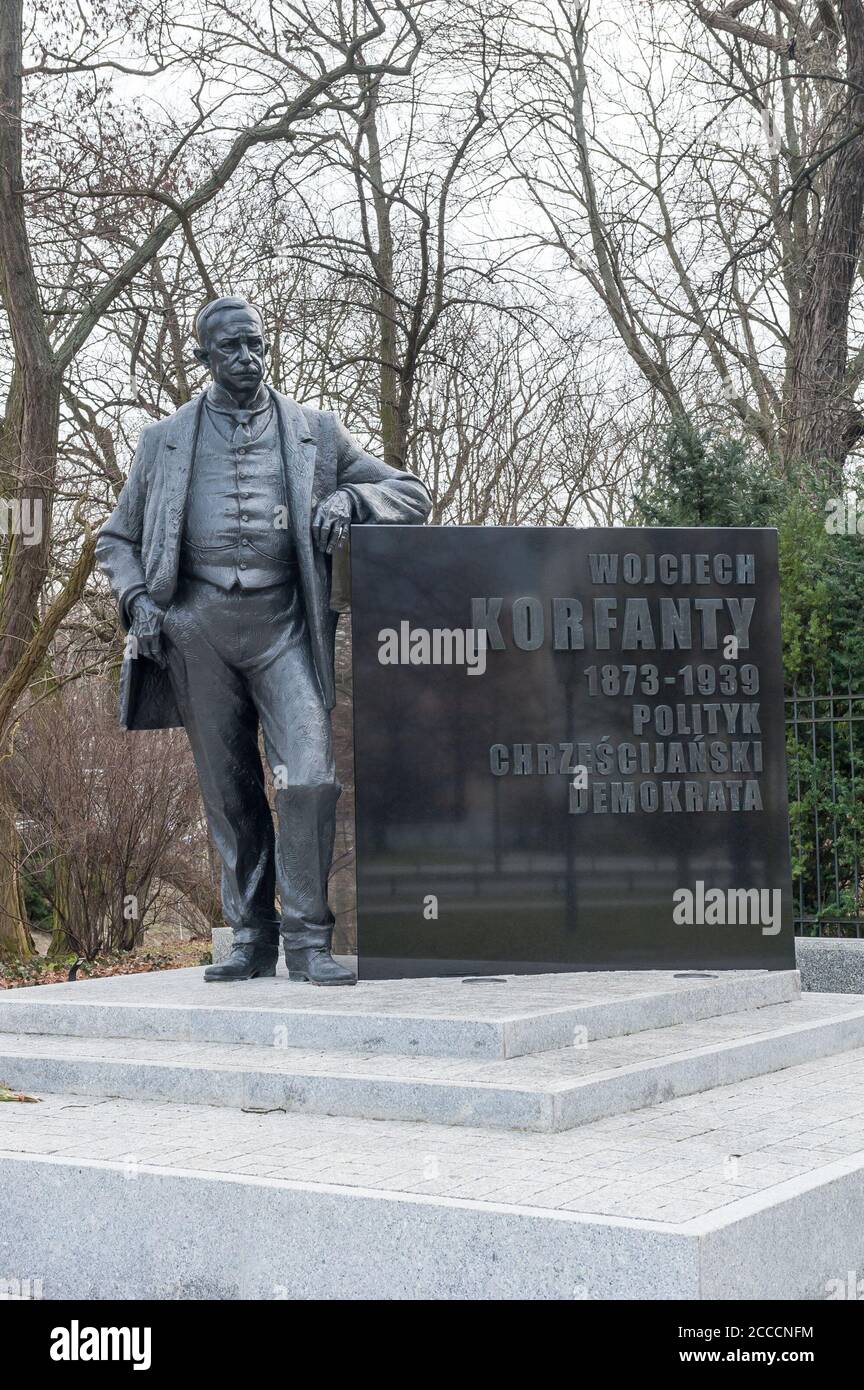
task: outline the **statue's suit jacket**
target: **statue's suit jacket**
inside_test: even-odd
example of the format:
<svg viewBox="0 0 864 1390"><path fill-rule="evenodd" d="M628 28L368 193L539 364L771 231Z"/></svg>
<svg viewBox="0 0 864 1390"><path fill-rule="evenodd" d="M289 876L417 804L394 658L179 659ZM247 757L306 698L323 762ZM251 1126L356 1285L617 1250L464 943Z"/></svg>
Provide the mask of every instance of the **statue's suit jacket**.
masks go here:
<svg viewBox="0 0 864 1390"><path fill-rule="evenodd" d="M432 506L427 491L417 478L365 454L333 413L305 407L269 387L274 404L280 433L288 516L295 544L312 658L326 708L335 704L333 649L337 616L330 608L331 562L313 543L310 524L314 507L339 488L352 496L354 521L382 524L423 524ZM167 610L176 592L185 509L204 398L204 393L164 420L146 428L142 433L126 485L97 540L96 559L108 577L124 629L130 626L129 600L144 589L155 603ZM128 729L168 728L182 725L166 671L148 659L126 657L120 677L120 723Z"/></svg>

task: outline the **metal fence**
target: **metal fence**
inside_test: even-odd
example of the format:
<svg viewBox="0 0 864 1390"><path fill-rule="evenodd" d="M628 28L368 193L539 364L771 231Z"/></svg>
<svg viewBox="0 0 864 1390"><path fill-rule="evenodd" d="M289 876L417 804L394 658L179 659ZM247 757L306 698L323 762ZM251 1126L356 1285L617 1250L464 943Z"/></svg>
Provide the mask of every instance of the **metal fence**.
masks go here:
<svg viewBox="0 0 864 1390"><path fill-rule="evenodd" d="M861 849L864 844L864 694L852 692L851 679L842 691L829 684L827 693L817 693L813 677L808 688L796 686L786 701L787 756L789 776L790 824L796 933L807 935L864 937L864 885L862 881Z"/></svg>

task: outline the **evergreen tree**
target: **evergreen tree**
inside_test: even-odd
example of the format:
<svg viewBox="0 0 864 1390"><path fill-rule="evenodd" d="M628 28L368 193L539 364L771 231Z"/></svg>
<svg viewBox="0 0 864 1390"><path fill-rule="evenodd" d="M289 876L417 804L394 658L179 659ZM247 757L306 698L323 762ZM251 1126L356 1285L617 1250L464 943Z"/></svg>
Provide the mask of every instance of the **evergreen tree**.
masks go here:
<svg viewBox="0 0 864 1390"><path fill-rule="evenodd" d="M756 461L745 440L702 433L689 421L680 418L673 421L666 434L662 448L651 456L653 479L650 489L636 503L636 524L675 526L763 526L771 524L770 517L778 495L778 485L763 464Z"/></svg>

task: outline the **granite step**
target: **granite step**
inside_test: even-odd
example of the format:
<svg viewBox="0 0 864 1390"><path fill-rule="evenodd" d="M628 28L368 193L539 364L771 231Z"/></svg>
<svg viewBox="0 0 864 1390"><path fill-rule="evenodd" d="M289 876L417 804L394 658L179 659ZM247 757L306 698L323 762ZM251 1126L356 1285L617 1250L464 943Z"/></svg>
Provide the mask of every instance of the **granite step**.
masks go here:
<svg viewBox="0 0 864 1390"><path fill-rule="evenodd" d="M775 1071L864 1045L864 998L845 995L811 995L800 999L594 1041L579 1037L574 1045L511 1058L401 1056L346 1051L155 1038L78 1037L25 1033L0 1035L0 1080L35 1094L54 1092L271 1111L554 1132Z"/></svg>
<svg viewBox="0 0 864 1390"><path fill-rule="evenodd" d="M706 1018L793 1001L801 995L798 971L662 972L592 972L479 979L415 979L400 981L362 981L353 989L324 990L289 983L281 962L276 979L207 985L199 968L119 976L0 992L0 1042L4 1033L54 1034L90 1038L133 1038L352 1051L375 1055L506 1059Z"/></svg>
<svg viewBox="0 0 864 1390"><path fill-rule="evenodd" d="M9 1296L57 1299L308 1300L428 1299L513 1300L821 1300L848 1296L849 1272L864 1270L864 1052L862 1048L555 1134L532 1134L311 1115L257 1114L201 1106L51 1094L39 1105L0 1105L0 1284Z"/></svg>

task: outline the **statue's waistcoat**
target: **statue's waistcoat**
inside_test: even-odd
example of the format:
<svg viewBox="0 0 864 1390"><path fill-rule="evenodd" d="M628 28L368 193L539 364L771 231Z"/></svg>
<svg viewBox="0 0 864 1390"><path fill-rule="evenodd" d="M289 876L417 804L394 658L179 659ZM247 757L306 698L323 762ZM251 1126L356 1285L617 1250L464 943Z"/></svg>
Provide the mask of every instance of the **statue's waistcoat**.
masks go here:
<svg viewBox="0 0 864 1390"><path fill-rule="evenodd" d="M180 573L229 589L236 584L249 589L265 588L296 576L296 551L289 522L279 430L275 410L271 407L253 418L245 434L235 430L231 415L213 412L205 406L202 411L186 507L180 558Z"/></svg>

